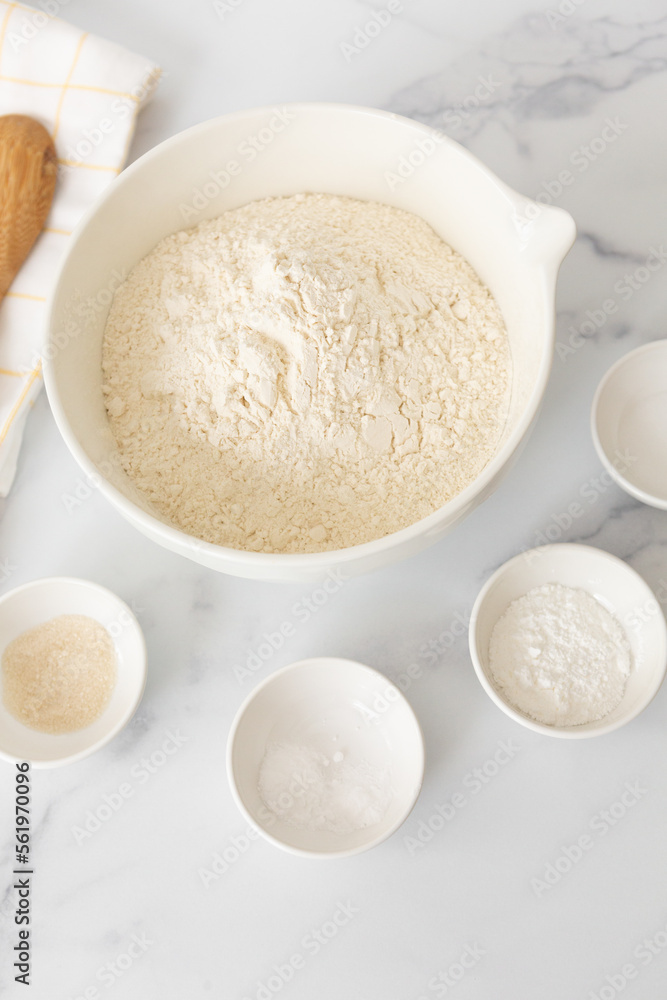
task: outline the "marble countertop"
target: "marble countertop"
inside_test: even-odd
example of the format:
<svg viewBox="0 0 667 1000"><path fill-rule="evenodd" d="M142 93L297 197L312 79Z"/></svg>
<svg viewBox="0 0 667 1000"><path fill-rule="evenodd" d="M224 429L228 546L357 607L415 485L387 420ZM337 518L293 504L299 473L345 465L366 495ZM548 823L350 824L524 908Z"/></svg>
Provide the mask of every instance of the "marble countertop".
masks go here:
<svg viewBox="0 0 667 1000"><path fill-rule="evenodd" d="M197 566L153 545L122 520L96 491L81 489L81 504L66 503L83 479L55 427L43 393L29 419L17 480L1 511L0 570L2 591L42 575L81 575L113 589L134 608L148 639L149 677L145 697L129 727L100 753L67 768L34 772L33 984L29 992L12 984L6 945L13 942L11 888L2 899L0 991L7 998L114 1000L269 1000L408 1000L449 996L466 1000L664 1000L667 978L667 690L632 724L602 739L563 742L531 733L501 714L479 687L460 626L486 577L506 559L550 534L604 548L628 561L667 600L667 514L635 502L604 477L589 435L589 409L597 381L612 362L637 345L665 336L666 274L657 269L646 283L632 277L653 250L663 248L667 199L664 117L667 104L667 7L664 1L554 0L550 8L521 0L459 4L401 0L384 30L362 47L359 33L385 2L232 0L186 6L176 1L70 0L61 16L158 61L166 73L154 101L142 114L130 158L195 122L235 109L294 100L331 100L378 106L433 124L472 150L514 188L569 210L580 234L562 269L558 290L558 351L540 420L517 465L498 491L442 543L394 567L350 581L304 621L293 614L309 588L232 579ZM428 764L423 791L411 818L390 840L365 855L329 863L301 860L247 835L225 779L224 754L229 724L247 691L272 670L306 656L331 654L361 660L395 677L414 662L424 669L406 693L424 728ZM240 684L232 671L275 626L294 620L295 633L256 676ZM12 864L13 828L3 804L0 857L5 874ZM15 769L0 763L1 802L10 804ZM495 82L488 99L466 102L482 78ZM450 816L444 806L457 791L465 802ZM586 495L579 517L567 521L568 506ZM619 307L610 316L599 310L610 297Z"/></svg>

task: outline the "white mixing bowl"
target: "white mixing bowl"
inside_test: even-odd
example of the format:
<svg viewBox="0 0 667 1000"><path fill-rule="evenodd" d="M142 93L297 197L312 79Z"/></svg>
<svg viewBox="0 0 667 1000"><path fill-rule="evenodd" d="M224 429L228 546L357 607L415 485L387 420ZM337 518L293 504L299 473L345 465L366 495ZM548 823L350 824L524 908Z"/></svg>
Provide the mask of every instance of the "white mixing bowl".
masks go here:
<svg viewBox="0 0 667 1000"><path fill-rule="evenodd" d="M135 527L160 544L212 569L250 578L317 582L332 567L359 574L412 554L439 539L491 494L511 465L537 414L549 375L554 343L554 297L557 271L575 236L574 220L564 211L535 203L512 191L465 149L428 126L379 110L333 104L302 104L240 112L200 124L160 144L123 172L74 233L50 304L49 342L45 350L45 382L56 422L70 450L92 482ZM497 454L470 486L428 517L391 535L340 551L297 555L253 553L201 542L161 520L119 467L102 397L101 342L112 294L129 270L165 236L258 198L289 195L305 191L329 193L385 202L423 217L441 237L466 257L495 296L508 328L513 362L513 383L509 417Z"/></svg>

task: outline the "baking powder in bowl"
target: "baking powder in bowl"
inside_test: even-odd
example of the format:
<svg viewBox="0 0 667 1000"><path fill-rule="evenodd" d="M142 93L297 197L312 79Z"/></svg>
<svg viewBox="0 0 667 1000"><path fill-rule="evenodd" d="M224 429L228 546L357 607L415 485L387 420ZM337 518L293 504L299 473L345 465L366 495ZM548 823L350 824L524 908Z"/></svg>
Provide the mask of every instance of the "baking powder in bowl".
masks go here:
<svg viewBox="0 0 667 1000"><path fill-rule="evenodd" d="M388 767L378 766L363 758L352 759L349 753L341 750L329 755L310 745L276 742L268 746L260 766L258 789L265 805L274 815L299 829L320 830L341 834L363 829L382 821L392 798L391 772Z"/></svg>
<svg viewBox="0 0 667 1000"><path fill-rule="evenodd" d="M532 589L511 603L494 627L489 644L489 668L496 685L515 708L539 722L547 725L570 726L588 723L604 718L621 702L631 667L631 651L627 637L619 621L589 592L554 583Z"/></svg>
<svg viewBox="0 0 667 1000"><path fill-rule="evenodd" d="M387 535L434 512L475 480L497 450L507 415L510 386L510 357L506 330L496 303L471 266L417 216L383 204L321 194L304 194L254 202L162 240L118 289L108 317L103 346L104 391L109 418L123 468L160 517L198 538L225 546L264 552L304 553L344 548Z"/></svg>

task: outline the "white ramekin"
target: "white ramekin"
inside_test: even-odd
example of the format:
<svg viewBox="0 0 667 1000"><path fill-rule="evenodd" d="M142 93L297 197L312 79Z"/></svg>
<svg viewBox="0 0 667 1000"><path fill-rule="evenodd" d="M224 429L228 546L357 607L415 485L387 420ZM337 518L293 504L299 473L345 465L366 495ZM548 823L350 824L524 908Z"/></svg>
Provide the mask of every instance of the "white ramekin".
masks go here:
<svg viewBox="0 0 667 1000"><path fill-rule="evenodd" d="M61 615L77 614L89 616L107 629L114 644L117 662L116 682L108 703L98 718L83 729L55 735L41 732L25 726L8 712L2 700L2 679L0 675L0 758L11 762L28 761L36 768L51 768L79 761L100 749L116 736L132 718L143 696L147 673L146 646L141 628L134 614L116 594L93 582L75 578L58 577L37 579L9 591L0 598L0 658L11 641L24 632Z"/></svg>
<svg viewBox="0 0 667 1000"><path fill-rule="evenodd" d="M402 825L414 806L422 787L425 757L424 742L419 722L404 695L382 673L355 661L332 657L306 659L277 670L255 688L239 709L228 736L227 773L234 798L242 814L269 842L291 853L312 858L340 858L358 854L382 843ZM258 788L263 757L271 743L304 744L309 747L326 754L341 750L351 763L371 762L391 775L391 798L383 817L371 826L335 833L323 825L310 829L299 828L273 814L264 804ZM297 776L294 798L310 794L302 775ZM322 805L315 800L314 809Z"/></svg>
<svg viewBox="0 0 667 1000"><path fill-rule="evenodd" d="M474 668L482 687L499 708L517 723L544 735L569 739L589 738L610 733L636 718L650 703L662 685L667 667L667 625L659 602L650 587L632 567L612 554L596 548L574 543L559 543L528 550L512 558L493 573L480 592L473 607L469 629L469 646ZM593 722L571 726L547 725L536 721L514 706L494 679L489 660L489 646L494 627L511 603L531 590L552 583L586 591L615 616L624 629L632 654L632 666L622 700L606 717Z"/></svg>
<svg viewBox="0 0 667 1000"><path fill-rule="evenodd" d="M646 343L620 358L607 372L598 386L591 409L591 431L597 453L610 476L629 494L644 503L662 510L667 510L667 347L667 339Z"/></svg>

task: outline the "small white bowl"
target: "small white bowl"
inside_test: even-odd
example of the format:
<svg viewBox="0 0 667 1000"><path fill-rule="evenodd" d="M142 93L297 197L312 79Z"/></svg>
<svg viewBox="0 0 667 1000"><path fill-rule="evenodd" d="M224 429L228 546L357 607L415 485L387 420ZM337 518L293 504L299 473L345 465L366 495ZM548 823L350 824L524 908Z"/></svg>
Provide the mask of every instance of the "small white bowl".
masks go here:
<svg viewBox="0 0 667 1000"><path fill-rule="evenodd" d="M554 737L583 738L601 735L619 728L637 716L652 700L664 679L667 663L667 627L660 604L643 578L624 562L611 554L588 546L562 543L529 550L508 561L493 574L479 593L472 612L469 633L470 652L477 676L488 695L511 718L534 731ZM610 714L598 721L576 726L552 726L539 723L516 709L496 686L489 669L488 657L489 643L494 626L512 602L532 589L551 583L586 590L615 616L625 630L632 652L632 666L622 701Z"/></svg>
<svg viewBox="0 0 667 1000"><path fill-rule="evenodd" d="M593 440L600 459L614 480L629 494L647 504L667 511L667 340L659 340L645 345L625 355L610 368L597 389L592 406L591 423Z"/></svg>
<svg viewBox="0 0 667 1000"><path fill-rule="evenodd" d="M227 769L232 792L242 814L270 842L294 854L317 858L343 857L360 853L384 841L404 822L416 802L422 784L424 768L424 744L418 720L404 696L385 676L369 667L350 660L334 658L312 658L295 663L272 674L251 693L238 712L229 735L227 751ZM275 816L262 801L258 787L260 767L268 745L280 741L312 746L329 755L341 750L350 761L365 760L377 767L390 767L393 790L392 798L383 819L372 826L346 833L301 829Z"/></svg>
<svg viewBox="0 0 667 1000"><path fill-rule="evenodd" d="M0 659L8 644L20 634L59 615L68 614L82 614L96 620L108 630L113 640L117 657L117 678L110 700L102 714L86 728L70 733L55 735L41 733L23 725L7 711L2 700L2 675L0 670L0 758L10 761L30 761L34 768L47 768L75 762L91 754L109 742L129 721L141 700L146 680L146 649L142 631L134 615L124 602L106 588L85 580L61 577L34 580L9 592L0 599Z"/></svg>

